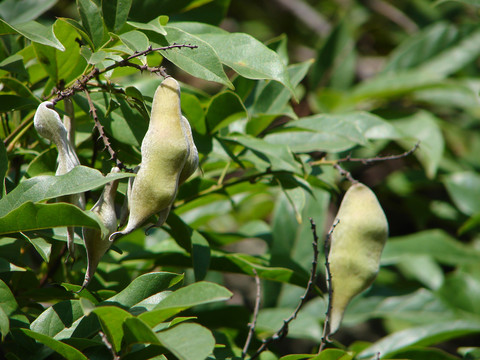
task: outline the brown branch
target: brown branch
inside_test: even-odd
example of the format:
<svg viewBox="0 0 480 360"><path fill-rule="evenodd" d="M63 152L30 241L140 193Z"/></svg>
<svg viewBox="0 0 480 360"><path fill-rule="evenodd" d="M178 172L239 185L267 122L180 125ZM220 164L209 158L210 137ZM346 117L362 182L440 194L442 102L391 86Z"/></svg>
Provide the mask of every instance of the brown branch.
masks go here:
<svg viewBox="0 0 480 360"><path fill-rule="evenodd" d="M249 330L247 338L244 347L242 351L242 359L244 359L246 355L252 339L254 334L260 306L261 298L261 294L260 279L257 272L253 267L252 270L255 276L256 288L256 293L254 310L252 320L250 324L249 322Z"/></svg>
<svg viewBox="0 0 480 360"><path fill-rule="evenodd" d="M101 70L95 66L88 74L79 79L70 87L64 90L58 92L56 97L51 101L54 105L65 98L73 96L76 92L85 91L87 82L99 75L119 67L132 67L138 68L136 64L133 63L129 60L148 54L152 52L168 50L179 48L187 48L194 49L199 47L195 45L185 44L173 44L168 46L156 48L149 47L149 48L141 52L136 52L128 57L109 66ZM153 67L153 68L146 66L145 67L139 66L145 70L151 71L155 73L159 73L165 77L166 75L162 67Z"/></svg>
<svg viewBox="0 0 480 360"><path fill-rule="evenodd" d="M111 353L113 358L113 360L120 360L120 356L116 354L116 353L112 345L109 341L106 335L101 331L99 331L99 335L100 335L102 341Z"/></svg>
<svg viewBox="0 0 480 360"><path fill-rule="evenodd" d="M326 236L324 244L325 262L326 275L327 285L328 299L327 308L323 331L320 345L319 349L319 353L324 350L326 344L329 340L328 337L329 333L330 321L332 306L332 298L333 294L332 283L332 278L330 268L329 258L329 254L331 242L331 237L335 228L338 224L340 220L336 219Z"/></svg>
<svg viewBox="0 0 480 360"><path fill-rule="evenodd" d="M414 147L400 154L395 155L381 156L370 158L352 158L349 156L346 157L335 161L338 163L339 162L360 162L363 164L370 164L376 162L393 160L397 160L408 156L415 152L419 147L420 143L420 142L419 140L414 146Z"/></svg>
<svg viewBox="0 0 480 360"><path fill-rule="evenodd" d="M279 340L285 337L288 333L288 329L289 325L297 316L300 310L307 301L307 297L313 287L315 283L318 260L318 237L316 233L316 225L313 219L310 217L311 228L313 236L313 240L312 244L313 248L313 255L312 266L309 279L304 294L301 296L300 301L291 316L283 321L283 325L275 334L268 338L263 340L262 344L252 356L250 360L257 358L261 353L267 349L270 344Z"/></svg>
<svg viewBox="0 0 480 360"><path fill-rule="evenodd" d="M350 172L344 169L337 163L335 164L333 164L333 166L340 174L341 175L345 177L353 184L358 183L358 180L354 179Z"/></svg>
<svg viewBox="0 0 480 360"><path fill-rule="evenodd" d="M98 118L95 107L92 101L89 93L87 89L85 89L84 92L86 96L89 106L91 115L94 121L95 126L99 133L99 137L102 138L105 148L109 152L110 156L110 160L113 160L118 168L130 172L134 171L125 166L118 158L116 153L113 149L109 140L109 139L105 133L104 128L101 124Z"/></svg>

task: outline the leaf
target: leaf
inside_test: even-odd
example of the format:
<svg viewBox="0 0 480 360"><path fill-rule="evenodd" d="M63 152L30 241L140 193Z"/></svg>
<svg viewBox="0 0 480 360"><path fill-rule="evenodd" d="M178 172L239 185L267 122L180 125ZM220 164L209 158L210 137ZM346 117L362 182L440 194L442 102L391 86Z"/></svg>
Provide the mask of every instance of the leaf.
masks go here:
<svg viewBox="0 0 480 360"><path fill-rule="evenodd" d="M203 360L214 351L215 344L215 340L212 334L208 329L197 324L189 323L182 323L174 327L160 332L156 335L161 343L176 356L179 360Z"/></svg>
<svg viewBox="0 0 480 360"><path fill-rule="evenodd" d="M189 44L199 46L193 49L183 48L177 48L160 51L161 55L186 72L196 77L209 81L214 81L225 85L233 89L233 85L226 75L216 52L208 43L196 36L190 34L178 28L170 26L165 26L165 30L167 31L167 35L163 36L157 33L148 33L147 35L151 43L153 43L161 47L167 46L171 44Z"/></svg>
<svg viewBox="0 0 480 360"><path fill-rule="evenodd" d="M80 351L73 347L43 334L37 333L33 331L26 329L19 329L27 335L43 344L47 346L65 358L71 360L87 360L89 359L80 352Z"/></svg>
<svg viewBox="0 0 480 360"><path fill-rule="evenodd" d="M477 263L480 256L479 252L457 241L441 229L432 229L405 236L390 238L386 244L381 258L382 264L394 264L406 257L423 255L432 257L441 263L449 265L456 265Z"/></svg>
<svg viewBox="0 0 480 360"><path fill-rule="evenodd" d="M457 208L465 214L470 216L480 212L480 203L476 199L480 197L480 175L475 172L456 172L446 176L443 181L450 197Z"/></svg>
<svg viewBox="0 0 480 360"><path fill-rule="evenodd" d="M42 238L41 237L35 238L31 238L26 235L22 233L22 235L26 240L32 244L35 249L39 254L45 262L49 262L51 252L52 244L49 243Z"/></svg>
<svg viewBox="0 0 480 360"><path fill-rule="evenodd" d="M129 21L128 24L138 29L152 31L156 32L162 35L167 35L167 33L163 26L161 24L161 20L162 16L160 16L152 20L147 23L143 23L139 22Z"/></svg>
<svg viewBox="0 0 480 360"><path fill-rule="evenodd" d="M226 301L232 296L231 292L225 288L217 284L208 282L197 282L179 289L172 293L159 303L152 311L141 314L139 318L146 322L150 326L154 326L161 322L182 311L197 305L220 301Z"/></svg>
<svg viewBox="0 0 480 360"><path fill-rule="evenodd" d="M103 43L104 33L104 26L101 11L99 7L91 0L77 0L77 5L78 9L82 22L82 24L87 32L91 40L94 45L94 50L98 49Z"/></svg>
<svg viewBox="0 0 480 360"><path fill-rule="evenodd" d="M9 318L1 306L0 308L0 332L2 341L4 340L5 336L9 333L10 329L10 327Z"/></svg>
<svg viewBox="0 0 480 360"><path fill-rule="evenodd" d="M0 200L0 218L27 202L36 202L73 194L81 193L87 191L100 187L113 180L130 177L133 175L124 173L103 175L97 170L83 166L77 166L66 174L59 176L53 176L47 175L39 176L23 181L13 190Z"/></svg>
<svg viewBox="0 0 480 360"><path fill-rule="evenodd" d="M83 316L83 312L79 300L68 300L59 302L45 309L30 325L30 329L36 333L42 334L53 338L66 328L70 328L74 322Z"/></svg>
<svg viewBox="0 0 480 360"><path fill-rule="evenodd" d="M477 300L480 295L480 280L471 275L463 271L457 271L448 275L445 282L438 292L441 297L454 309L463 311L474 314L480 314L480 305Z"/></svg>
<svg viewBox="0 0 480 360"><path fill-rule="evenodd" d="M281 130L268 134L265 139L268 143L275 144L284 144L288 143L292 150L296 152L306 152L319 151L338 152L347 150L357 145L367 145L369 140L380 139L395 139L401 137L400 133L389 123L377 116L366 112L356 112L347 114L323 114L315 115L303 118L297 121L292 121L286 124Z"/></svg>
<svg viewBox="0 0 480 360"><path fill-rule="evenodd" d="M2 94L2 101L0 104L0 112L8 112L17 110L28 109L34 109L38 106L38 102L31 99L20 96L14 95Z"/></svg>
<svg viewBox="0 0 480 360"><path fill-rule="evenodd" d="M113 306L103 306L95 308L92 312L98 316L100 322L103 330L114 350L118 353L121 349L121 345L124 335L124 331L123 324L125 320L133 317L127 312L117 307Z"/></svg>
<svg viewBox="0 0 480 360"><path fill-rule="evenodd" d="M123 323L124 339L126 345L130 345L139 343L150 344L161 344L157 336L148 325L139 318L131 317L127 317Z"/></svg>
<svg viewBox="0 0 480 360"><path fill-rule="evenodd" d="M195 281L200 281L204 279L208 271L210 263L210 247L208 241L197 231L193 231L191 238L192 246L191 254L192 258Z"/></svg>
<svg viewBox="0 0 480 360"><path fill-rule="evenodd" d="M397 120L392 122L405 137L413 138L413 140L401 139L398 142L406 149L412 149L416 142L420 141L419 149L414 152L415 156L423 166L427 175L430 179L435 176L439 165L443 155L445 143L442 133L437 123L437 118L432 114L425 111L422 111L412 116L404 119Z"/></svg>
<svg viewBox="0 0 480 360"><path fill-rule="evenodd" d="M256 326L256 332L263 338L273 335L283 324L284 320L290 317L294 310L293 308L278 308L263 309L259 311ZM288 337L293 338L308 339L314 341L318 341L322 336L322 329L320 325L319 319L312 317L311 314L300 312L295 320L290 323L288 329Z"/></svg>
<svg viewBox="0 0 480 360"><path fill-rule="evenodd" d="M440 343L450 339L461 337L467 335L472 335L480 333L480 323L475 321L457 320L458 321L439 322L432 324L410 328L388 335L362 351L358 355L359 359L368 358L374 356L378 353L387 358L392 355L411 346L417 345L420 346L427 346Z"/></svg>
<svg viewBox="0 0 480 360"><path fill-rule="evenodd" d="M251 79L266 79L278 81L288 88L293 95L294 89L290 81L287 68L278 54L248 34L242 33L229 33L213 26L204 24L180 22L175 24L174 26L195 34L203 40L210 44L215 50L223 64L228 66L242 76Z"/></svg>
<svg viewBox="0 0 480 360"><path fill-rule="evenodd" d="M99 218L89 211L84 211L74 205L66 203L44 204L35 204L28 201L10 212L6 215L0 218L0 234L4 234L44 229L56 227L73 226L81 226L98 229L105 233L107 232L102 222Z"/></svg>
<svg viewBox="0 0 480 360"><path fill-rule="evenodd" d="M232 122L238 119L247 117L247 112L241 100L238 95L230 91L224 91L213 96L209 104L205 115L209 133L212 134L227 126Z"/></svg>
<svg viewBox="0 0 480 360"><path fill-rule="evenodd" d="M259 158L266 163L266 168L271 167L272 170L293 172L301 175L302 170L299 162L294 157L292 152L289 147L288 143L279 143L273 144L267 141L238 133L221 138L223 139L237 143L249 149Z"/></svg>
<svg viewBox="0 0 480 360"><path fill-rule="evenodd" d="M102 12L104 21L106 26L109 31L116 33L123 27L127 20L130 9L132 4L132 0L102 0Z"/></svg>
<svg viewBox="0 0 480 360"><path fill-rule="evenodd" d="M400 70L412 69L426 62L455 44L459 39L459 32L452 24L445 22L436 22L420 31L413 37L407 37L390 55L388 61L382 71L382 73L397 72Z"/></svg>
<svg viewBox="0 0 480 360"><path fill-rule="evenodd" d="M0 35L7 34L18 33L30 40L34 42L53 47L61 51L65 51L65 48L62 44L56 37L53 31L53 27L47 27L39 23L34 21L30 21L22 24L10 25L6 22L0 18Z"/></svg>
<svg viewBox="0 0 480 360"><path fill-rule="evenodd" d="M10 289L3 281L4 280L0 280L0 307L4 312L7 316L11 316L18 308L18 304L13 294Z"/></svg>
<svg viewBox="0 0 480 360"><path fill-rule="evenodd" d="M10 24L17 24L27 22L35 19L48 10L56 4L57 0L5 0L0 3L0 17Z"/></svg>
<svg viewBox="0 0 480 360"><path fill-rule="evenodd" d="M178 283L183 279L183 275L166 272L154 272L145 274L144 274L136 278L123 290L114 296L106 300L104 303L117 303L127 308L129 308L141 301L157 293L165 290Z"/></svg>
<svg viewBox="0 0 480 360"><path fill-rule="evenodd" d="M4 194L4 187L5 177L8 170L9 165L7 152L4 144L2 140L0 143L0 199L3 198Z"/></svg>
<svg viewBox="0 0 480 360"><path fill-rule="evenodd" d="M147 49L149 45L149 41L146 35L143 33L139 31L131 31L124 33L119 36L123 43L128 47L134 52L139 52L143 51Z"/></svg>

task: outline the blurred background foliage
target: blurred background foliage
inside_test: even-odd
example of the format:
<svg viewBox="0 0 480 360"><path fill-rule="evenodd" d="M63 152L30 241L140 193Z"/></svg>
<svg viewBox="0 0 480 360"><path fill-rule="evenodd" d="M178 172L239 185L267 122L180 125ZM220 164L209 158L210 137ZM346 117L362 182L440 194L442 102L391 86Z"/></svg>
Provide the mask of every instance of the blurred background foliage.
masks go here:
<svg viewBox="0 0 480 360"><path fill-rule="evenodd" d="M251 352L267 337L275 333L297 305L306 285L312 261L310 218L315 219L321 237L329 227L348 182L331 166L339 159L373 157L404 153L420 142L419 149L405 158L367 163L346 161L340 165L375 191L390 223L390 236L382 258L382 268L372 288L352 302L332 346L319 359L381 359L480 359L480 238L480 156L480 70L479 1L293 0L134 0L121 23L122 11L130 1L3 0L0 4L0 59L2 127L0 131L4 146L0 148L0 171L8 194L0 202L0 255L2 356L12 359L75 357L64 354L64 343L91 358L112 358L97 332L101 327L122 358L156 358L204 358L203 353L218 359L241 356L255 299L254 267L262 280L262 302ZM180 188L174 210L163 228L135 232L119 240L104 258L88 290L76 295L86 267L82 249L75 264L64 264L65 228L41 229L12 221L27 214L21 204L41 202L63 194L22 198L11 190L40 176L55 174L56 149L38 136L31 125L37 103L53 96L54 87L69 86L93 65L103 69L123 55L172 42L200 43L212 51L200 54L187 49L151 54L143 60L153 67L161 62L182 84L182 111L189 118L200 154L201 170ZM140 162L139 145L146 130L151 99L159 78L132 68L119 68L101 78L91 95L102 122L120 159L131 167ZM320 341L326 305L319 293L325 289L323 266L319 266L318 286L289 328L288 336L260 355L262 359L275 359L292 354L310 354L285 359L313 358ZM130 317L124 311L143 301L148 313L168 307L154 296L166 296L197 284L210 295L198 300L199 291L177 296L189 305L172 312L171 316L189 308L169 323L150 325L162 345L133 338L147 318L133 312L134 320L115 323L109 333L108 316ZM78 153L81 163L107 173L112 165L96 138L86 98L77 92L74 98ZM52 28L67 52L61 53L54 40L37 39L25 23L32 20ZM181 336L170 332L185 321L184 332L203 341L202 351L177 349ZM90 208L102 189L86 186ZM98 8L103 10L102 24L91 22ZM146 286L148 273L155 271L155 285ZM127 181L119 187L119 208ZM234 295L228 302L209 304L229 297L228 288ZM216 349L202 329L215 337ZM62 19L82 21L83 28ZM226 287L211 288L200 280ZM79 15L78 4L84 5L84 18ZM85 172L84 184L94 180ZM236 52L241 40L248 44ZM64 109L63 102L57 103L60 114ZM137 289L147 286L143 297ZM145 305L146 298L157 308Z"/></svg>

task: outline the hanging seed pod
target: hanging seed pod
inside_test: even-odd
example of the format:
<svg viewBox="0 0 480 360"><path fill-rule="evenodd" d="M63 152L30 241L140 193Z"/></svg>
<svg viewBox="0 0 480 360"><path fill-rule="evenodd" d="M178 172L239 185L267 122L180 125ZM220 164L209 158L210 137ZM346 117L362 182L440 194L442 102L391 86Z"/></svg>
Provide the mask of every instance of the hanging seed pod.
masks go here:
<svg viewBox="0 0 480 360"><path fill-rule="evenodd" d="M34 117L34 126L38 134L54 143L58 151L56 175L62 175L70 171L80 164L79 160L69 139L67 130L65 126L62 122L58 113L53 108L53 103L46 101L39 105ZM74 204L82 209L86 208L84 194L80 194L75 194L59 198L58 200ZM67 227L67 233L69 254L73 259L74 253L74 227Z"/></svg>
<svg viewBox="0 0 480 360"><path fill-rule="evenodd" d="M335 333L340 326L346 308L350 301L357 295L368 288L374 280L379 270L381 254L388 235L388 223L382 208L373 192L366 186L360 183L356 183L349 188L342 201L336 217L336 225L333 230L329 254L330 271L332 278L332 297L329 334Z"/></svg>
<svg viewBox="0 0 480 360"><path fill-rule="evenodd" d="M115 209L115 197L118 185L118 179L105 185L104 189L100 197L91 210L94 213L98 216L105 226L109 233L102 234L102 231L97 229L85 228L82 229L84 242L87 255L87 268L82 287L80 291L84 289L89 283L92 278L101 259L108 250L112 243L109 239L109 237L117 228L117 219ZM111 173L119 173L120 169L116 167L112 169Z"/></svg>
<svg viewBox="0 0 480 360"><path fill-rule="evenodd" d="M131 232L139 227L150 217L155 214L159 214L158 226L162 225L166 219L176 196L180 183L180 179L184 180L193 173L198 165L198 154L194 145L188 120L182 117L180 103L180 86L175 79L167 77L156 90L153 100L149 127L141 145L142 161L138 172L128 196L130 214L126 228L111 235L111 239Z"/></svg>

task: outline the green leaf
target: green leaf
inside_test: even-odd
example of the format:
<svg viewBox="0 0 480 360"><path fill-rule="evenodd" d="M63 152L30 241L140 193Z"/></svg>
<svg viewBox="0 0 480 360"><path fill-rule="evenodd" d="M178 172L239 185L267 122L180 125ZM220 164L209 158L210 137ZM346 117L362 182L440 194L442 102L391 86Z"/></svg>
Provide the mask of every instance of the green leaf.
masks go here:
<svg viewBox="0 0 480 360"><path fill-rule="evenodd" d="M54 337L66 328L70 328L74 322L83 316L83 311L78 300L68 300L59 302L49 307L45 310L31 323L30 328L33 332L45 335L49 337Z"/></svg>
<svg viewBox="0 0 480 360"><path fill-rule="evenodd" d="M141 301L159 292L167 289L181 281L183 279L183 275L166 272L154 272L150 273L144 274L136 278L123 290L114 296L106 300L105 303L117 303L127 308L129 308Z"/></svg>
<svg viewBox="0 0 480 360"><path fill-rule="evenodd" d="M7 152L4 144L2 140L0 143L0 200L4 195L4 187L5 177L8 170L9 165Z"/></svg>
<svg viewBox="0 0 480 360"><path fill-rule="evenodd" d="M91 50L96 50L103 44L104 32L104 26L101 11L99 7L91 0L77 0L77 5L78 9L83 25L89 36L95 48Z"/></svg>
<svg viewBox="0 0 480 360"><path fill-rule="evenodd" d="M265 167L273 170L293 172L299 174L303 172L300 164L294 157L292 152L289 147L288 143L279 143L273 144L265 140L237 133L221 139L237 143L249 149L263 162L265 162Z"/></svg>
<svg viewBox="0 0 480 360"><path fill-rule="evenodd" d="M0 332L2 341L9 332L10 330L10 325L8 316L5 312L1 306L0 307Z"/></svg>
<svg viewBox="0 0 480 360"><path fill-rule="evenodd" d="M82 226L92 228L99 229L106 233L107 231L99 218L89 211L84 211L74 205L66 203L44 204L35 204L29 201L0 218L0 234L20 232L68 226Z"/></svg>
<svg viewBox="0 0 480 360"><path fill-rule="evenodd" d="M24 234L21 235L26 239L26 240L32 244L35 249L39 254L45 262L49 262L51 252L52 244L49 243L42 238L41 237L35 238L31 238Z"/></svg>
<svg viewBox="0 0 480 360"><path fill-rule="evenodd" d="M215 345L215 340L211 332L207 329L197 324L187 323L182 323L174 327L160 332L156 335L161 343L176 356L179 360L202 360L204 359L213 352Z"/></svg>
<svg viewBox="0 0 480 360"><path fill-rule="evenodd" d="M147 35L151 43L156 44L159 48L173 44L187 44L199 46L193 49L185 48L177 48L160 51L161 55L186 72L196 77L209 81L214 81L225 85L233 89L233 85L225 73L217 53L208 43L196 36L190 34L178 28L170 26L165 26L165 30L167 31L167 35L163 36L157 33L150 32Z"/></svg>
<svg viewBox="0 0 480 360"><path fill-rule="evenodd" d="M452 339L463 336L476 334L480 333L480 322L461 320L456 321L440 322L432 324L411 328L396 332L387 336L376 342L358 354L359 359L369 358L379 353L384 357L388 357L411 346L417 345L420 346L427 346L440 343Z"/></svg>
<svg viewBox="0 0 480 360"><path fill-rule="evenodd" d="M11 316L18 308L18 304L13 294L8 286L1 280L0 281L0 307L4 312L7 316Z"/></svg>
<svg viewBox="0 0 480 360"><path fill-rule="evenodd" d="M227 126L232 122L240 118L245 118L247 115L246 110L241 100L238 95L230 91L224 91L213 96L209 104L205 115L209 133L212 134Z"/></svg>
<svg viewBox="0 0 480 360"><path fill-rule="evenodd" d="M382 256L382 264L395 264L403 258L418 255L431 256L439 262L445 264L454 265L478 263L480 253L472 248L468 247L457 241L441 229L432 229L400 237L394 237L389 239L386 244Z"/></svg>
<svg viewBox="0 0 480 360"><path fill-rule="evenodd" d="M432 114L425 111L422 111L410 117L392 122L397 128L399 132L404 134L405 138L410 138L413 140L401 139L398 142L406 149L412 149L415 144L420 141L419 149L414 152L415 156L423 166L428 177L433 178L436 174L439 165L442 159L445 145L444 139L441 131L437 123L438 119Z"/></svg>
<svg viewBox="0 0 480 360"><path fill-rule="evenodd" d="M108 30L117 33L123 27L127 20L130 9L132 4L132 0L102 0L102 12L104 20Z"/></svg>
<svg viewBox="0 0 480 360"><path fill-rule="evenodd" d="M28 109L34 109L38 106L38 102L31 99L20 96L14 95L2 94L2 101L0 104L0 112L8 112L17 110Z"/></svg>
<svg viewBox="0 0 480 360"><path fill-rule="evenodd" d="M162 16L160 16L152 20L147 23L143 23L139 22L129 21L128 24L138 29L157 32L158 33L162 35L167 35L167 33L165 29L161 24L161 20Z"/></svg>
<svg viewBox="0 0 480 360"><path fill-rule="evenodd" d="M161 344L157 336L148 325L139 318L131 317L126 317L123 323L124 339L126 345L130 345L139 343L150 344Z"/></svg>
<svg viewBox="0 0 480 360"><path fill-rule="evenodd" d="M217 284L208 282L198 282L179 289L172 293L159 303L152 311L141 314L139 318L146 322L150 326L154 326L161 322L182 311L197 305L227 300L233 295L230 291L223 287Z"/></svg>
<svg viewBox="0 0 480 360"><path fill-rule="evenodd" d="M27 335L43 344L47 346L65 358L71 360L88 360L88 358L75 348L71 346L40 333L35 332L27 329L19 329Z"/></svg>
<svg viewBox="0 0 480 360"><path fill-rule="evenodd" d="M289 318L295 309L291 308L280 308L275 308L263 309L259 311L256 326L256 331L262 338L273 335L283 324L285 319ZM308 339L314 341L318 341L322 336L322 329L318 318L313 318L310 313L300 312L295 320L290 323L289 326L288 337L293 338L297 338ZM319 314L319 318L323 315Z"/></svg>
<svg viewBox="0 0 480 360"><path fill-rule="evenodd" d="M122 342L124 335L124 331L123 324L125 320L133 317L128 312L117 307L111 306L102 306L94 309L93 312L98 316L103 330L109 341L113 347L116 352L120 351Z"/></svg>
<svg viewBox="0 0 480 360"><path fill-rule="evenodd" d="M475 172L456 172L444 177L444 183L449 195L456 207L465 214L470 216L479 212L480 212L480 203L476 200L480 194L480 175Z"/></svg>
<svg viewBox="0 0 480 360"><path fill-rule="evenodd" d="M4 21L5 20L0 19L0 35L7 34L18 33L30 40L34 42L56 48L61 51L65 51L65 48L62 44L56 37L53 31L53 27L47 27L35 21L31 21L13 26Z"/></svg>
<svg viewBox="0 0 480 360"><path fill-rule="evenodd" d="M134 176L131 174L124 173L103 175L97 170L83 166L77 166L66 174L59 176L53 176L47 175L39 176L23 181L13 190L0 200L0 218L27 202L36 202L73 194L81 193L87 191L92 190L114 180Z"/></svg>
<svg viewBox="0 0 480 360"><path fill-rule="evenodd" d="M192 248L191 253L192 259L195 278L195 281L200 281L204 279L208 271L210 263L210 247L208 242L198 231L193 231L191 238Z"/></svg>
<svg viewBox="0 0 480 360"><path fill-rule="evenodd" d="M27 22L35 19L55 5L57 2L57 0L5 0L0 3L0 17L10 24L17 24Z"/></svg>
<svg viewBox="0 0 480 360"><path fill-rule="evenodd" d="M183 22L185 23L175 23L174 26L196 35L211 45L215 50L223 64L228 66L242 76L251 79L266 79L278 81L288 88L293 95L294 89L290 81L289 75L286 67L279 55L275 52L248 34L242 33L229 33L211 25Z"/></svg>
<svg viewBox="0 0 480 360"><path fill-rule="evenodd" d="M430 60L455 44L459 39L459 32L452 24L445 22L436 22L420 31L413 37L407 37L391 54L387 63L381 73L397 72L400 70L412 69Z"/></svg>
<svg viewBox="0 0 480 360"><path fill-rule="evenodd" d="M457 271L448 275L444 284L438 291L439 295L454 309L466 311L467 313L480 314L480 305L477 300L480 295L480 280L471 275L463 271Z"/></svg>
<svg viewBox="0 0 480 360"><path fill-rule="evenodd" d="M277 144L289 144L293 151L298 152L327 151L330 152L338 152L347 150L357 145L367 145L369 140L380 139L395 139L401 136L399 132L389 123L377 116L366 112L355 112L347 114L323 114L315 115L303 118L297 121L292 121L286 124L281 130L269 134L264 138L268 143Z"/></svg>
<svg viewBox="0 0 480 360"><path fill-rule="evenodd" d="M134 52L140 52L146 50L149 46L149 41L146 35L139 31L134 31L136 30L119 35L119 36L123 43L128 47Z"/></svg>

